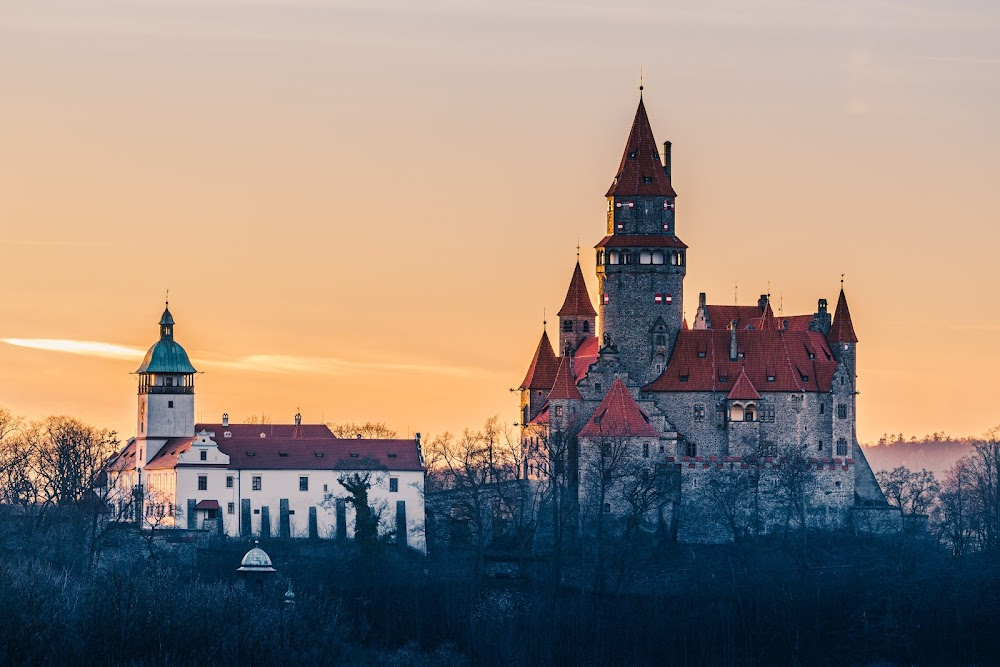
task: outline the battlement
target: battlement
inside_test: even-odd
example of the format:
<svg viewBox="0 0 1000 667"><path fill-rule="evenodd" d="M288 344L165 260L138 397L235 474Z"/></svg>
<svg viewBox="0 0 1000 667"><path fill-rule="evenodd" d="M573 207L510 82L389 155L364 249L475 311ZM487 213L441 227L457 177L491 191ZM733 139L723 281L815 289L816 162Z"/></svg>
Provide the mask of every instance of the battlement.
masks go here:
<svg viewBox="0 0 1000 667"><path fill-rule="evenodd" d="M668 456L665 460L668 464L672 464L678 469L712 469L723 470L748 469L752 467L760 470L779 469L787 464L787 457L774 457L770 456L759 459L751 459L739 456L698 456L692 457L688 456L678 457ZM825 457L811 457L807 460L810 466L815 466L815 471L849 471L855 463L854 459L838 457L833 458Z"/></svg>

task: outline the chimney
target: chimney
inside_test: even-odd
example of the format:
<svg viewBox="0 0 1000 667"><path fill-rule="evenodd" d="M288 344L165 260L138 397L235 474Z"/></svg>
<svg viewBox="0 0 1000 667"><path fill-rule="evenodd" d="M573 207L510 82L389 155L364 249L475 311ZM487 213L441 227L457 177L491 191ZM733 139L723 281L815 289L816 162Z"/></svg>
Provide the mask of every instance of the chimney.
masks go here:
<svg viewBox="0 0 1000 667"><path fill-rule="evenodd" d="M224 413L222 416L222 426L224 427L228 427L229 425L229 417L228 413Z"/></svg>
<svg viewBox="0 0 1000 667"><path fill-rule="evenodd" d="M421 434L417 431L414 438L417 450L418 455L421 465L424 465L424 460L421 443Z"/></svg>
<svg viewBox="0 0 1000 667"><path fill-rule="evenodd" d="M758 301L758 307L763 313L767 305L770 297L766 294L761 294Z"/></svg>
<svg viewBox="0 0 1000 667"><path fill-rule="evenodd" d="M295 418L294 416L295 425L297 426L301 425L301 423L302 417L300 413L296 413Z"/></svg>
<svg viewBox="0 0 1000 667"><path fill-rule="evenodd" d="M828 304L827 300L822 298L818 300L818 313L827 313Z"/></svg>
<svg viewBox="0 0 1000 667"><path fill-rule="evenodd" d="M703 310L706 306L707 297L705 292L701 292L700 294L699 292L699 308Z"/></svg>
<svg viewBox="0 0 1000 667"><path fill-rule="evenodd" d="M669 180L671 177L671 147L672 145L670 141L664 141L663 146L663 151L664 171Z"/></svg>
<svg viewBox="0 0 1000 667"><path fill-rule="evenodd" d="M738 348L736 331L737 327L737 323L734 319L730 324L730 329L731 333L730 340L730 350L729 357L730 361L738 361Z"/></svg>

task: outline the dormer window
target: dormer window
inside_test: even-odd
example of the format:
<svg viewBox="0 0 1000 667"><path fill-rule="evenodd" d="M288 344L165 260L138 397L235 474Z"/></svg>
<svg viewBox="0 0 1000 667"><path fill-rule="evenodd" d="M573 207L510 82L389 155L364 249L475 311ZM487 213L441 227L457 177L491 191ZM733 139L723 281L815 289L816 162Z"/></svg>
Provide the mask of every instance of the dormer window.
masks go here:
<svg viewBox="0 0 1000 667"><path fill-rule="evenodd" d="M707 354L708 353L704 350L699 350L697 353L698 358L706 358Z"/></svg>
<svg viewBox="0 0 1000 667"><path fill-rule="evenodd" d="M628 159L636 159L637 155L637 151L629 151L628 155Z"/></svg>
<svg viewBox="0 0 1000 667"><path fill-rule="evenodd" d="M776 376L772 374L768 374L767 377L767 381L770 382L775 382Z"/></svg>
<svg viewBox="0 0 1000 667"><path fill-rule="evenodd" d="M226 438L230 438L233 436L232 435L231 431L228 431L228 430L223 433L223 437Z"/></svg>
<svg viewBox="0 0 1000 667"><path fill-rule="evenodd" d="M683 383L684 383L688 382L689 378L689 374L683 374L679 376L679 381Z"/></svg>
<svg viewBox="0 0 1000 667"><path fill-rule="evenodd" d="M720 383L724 383L728 382L728 375L719 375L719 381Z"/></svg>
<svg viewBox="0 0 1000 667"><path fill-rule="evenodd" d="M644 180L644 184L652 184L652 177L648 176L645 176L643 180Z"/></svg>

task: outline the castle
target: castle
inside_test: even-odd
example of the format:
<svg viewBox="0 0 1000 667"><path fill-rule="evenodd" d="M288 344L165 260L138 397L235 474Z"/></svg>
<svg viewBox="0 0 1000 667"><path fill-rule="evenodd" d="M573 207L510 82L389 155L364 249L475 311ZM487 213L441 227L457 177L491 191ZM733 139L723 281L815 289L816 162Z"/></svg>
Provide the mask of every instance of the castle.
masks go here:
<svg viewBox="0 0 1000 667"><path fill-rule="evenodd" d="M641 97L618 170L608 191L606 234L596 245L597 310L590 298L578 260L559 314L557 350L544 329L520 388L522 442L544 450L540 459L526 465L528 477L541 480L565 466L563 475L582 522L596 514L621 516L636 509L637 481L666 470L670 488L650 507L640 508L644 521L667 526L680 541L722 541L790 526L831 529L847 527L895 530L901 518L888 505L856 439L857 375L857 339L843 285L832 317L823 298L813 314L776 316L766 294L754 305L712 305L702 292L692 326L683 317L684 285L689 249L679 238L670 142L664 142L661 156Z"/></svg>
<svg viewBox="0 0 1000 667"><path fill-rule="evenodd" d="M325 424L304 424L299 413L291 424L231 424L227 413L219 423L195 423L194 395L196 371L183 347L174 339L174 318L167 306L159 322L159 339L150 347L138 371L137 433L106 466L104 490L113 518L148 528L178 528L209 531L235 538L301 537L346 539L355 535L356 513L342 479L356 477L368 484L367 495L381 534L390 534L395 542L426 552L424 533L424 465L419 434L413 439L337 438Z"/></svg>

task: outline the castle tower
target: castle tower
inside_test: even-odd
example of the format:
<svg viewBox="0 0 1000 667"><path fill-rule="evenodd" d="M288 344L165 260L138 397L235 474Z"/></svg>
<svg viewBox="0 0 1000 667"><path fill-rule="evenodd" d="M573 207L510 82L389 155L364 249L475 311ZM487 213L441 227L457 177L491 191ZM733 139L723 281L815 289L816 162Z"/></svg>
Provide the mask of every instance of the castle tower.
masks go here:
<svg viewBox="0 0 1000 667"><path fill-rule="evenodd" d="M852 457L856 435L856 347L858 340L854 330L845 294L842 287L840 292L834 316L827 338L831 350L838 363L838 368L833 381L834 408L833 421L833 432L834 452L838 455Z"/></svg>
<svg viewBox="0 0 1000 667"><path fill-rule="evenodd" d="M151 459L168 438L194 436L194 375L197 371L190 363L187 353L174 339L174 320L167 306L159 322L160 339L150 348L136 373L139 377L138 396L138 412L136 439L146 445L141 448L143 455L137 463L142 466Z"/></svg>
<svg viewBox="0 0 1000 667"><path fill-rule="evenodd" d="M544 330L525 376L519 388L521 395L521 424L523 429L535 417L545 404L547 397L553 386L559 362L554 353L546 331Z"/></svg>
<svg viewBox="0 0 1000 667"><path fill-rule="evenodd" d="M558 312L559 322L559 355L563 356L576 350L585 338L596 335L596 321L597 313L592 304L585 282L580 265L578 260L575 267L564 303Z"/></svg>
<svg viewBox="0 0 1000 667"><path fill-rule="evenodd" d="M619 349L622 361L632 381L645 384L657 378L665 367L683 322L683 281L686 270L686 246L675 234L675 193L671 184L670 142L664 142L664 157L662 162L641 97L617 174L608 192L607 235L597 246L597 272L600 288L601 334Z"/></svg>

